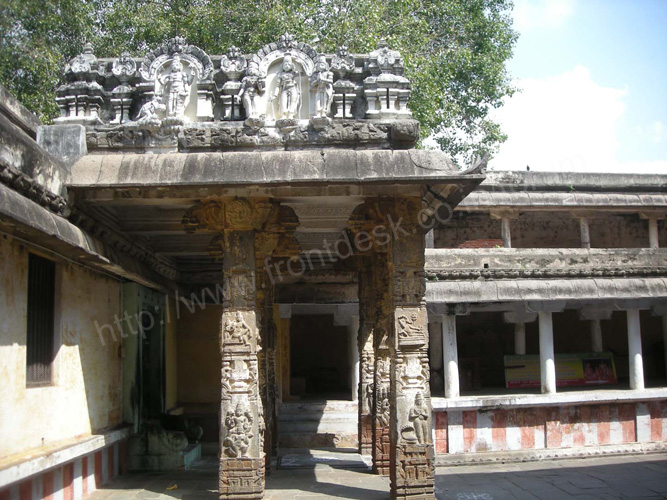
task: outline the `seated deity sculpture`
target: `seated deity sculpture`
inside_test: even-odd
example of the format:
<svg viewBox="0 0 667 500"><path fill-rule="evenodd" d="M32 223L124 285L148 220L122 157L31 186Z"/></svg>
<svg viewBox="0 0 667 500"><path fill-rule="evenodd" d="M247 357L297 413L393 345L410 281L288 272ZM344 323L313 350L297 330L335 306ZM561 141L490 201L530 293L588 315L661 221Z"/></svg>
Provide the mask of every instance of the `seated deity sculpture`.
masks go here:
<svg viewBox="0 0 667 500"><path fill-rule="evenodd" d="M240 312L237 311L234 319L228 319L223 328L225 341L233 343L241 343L248 344L252 332L250 328L243 318Z"/></svg>

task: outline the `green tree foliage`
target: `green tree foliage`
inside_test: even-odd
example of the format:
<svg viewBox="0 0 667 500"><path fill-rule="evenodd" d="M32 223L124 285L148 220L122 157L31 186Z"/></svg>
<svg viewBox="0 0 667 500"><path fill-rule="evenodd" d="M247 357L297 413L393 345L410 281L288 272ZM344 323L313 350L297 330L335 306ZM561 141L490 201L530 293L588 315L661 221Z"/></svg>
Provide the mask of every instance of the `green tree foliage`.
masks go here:
<svg viewBox="0 0 667 500"><path fill-rule="evenodd" d="M0 81L31 109L47 121L56 115L54 92L66 61L80 52L85 41L91 41L98 57L116 56L125 50L138 57L170 37L180 35L210 53L223 53L233 44L250 53L288 32L323 52L333 53L340 45L347 45L351 52L364 53L374 49L382 37L404 56L407 77L411 79L413 91L410 107L421 125L423 137L434 136L441 148L459 159L468 159L471 155L493 151L505 139L497 124L490 120L488 113L514 91L505 68L517 36L511 28L512 0L80 0L1 0L0 5Z"/></svg>

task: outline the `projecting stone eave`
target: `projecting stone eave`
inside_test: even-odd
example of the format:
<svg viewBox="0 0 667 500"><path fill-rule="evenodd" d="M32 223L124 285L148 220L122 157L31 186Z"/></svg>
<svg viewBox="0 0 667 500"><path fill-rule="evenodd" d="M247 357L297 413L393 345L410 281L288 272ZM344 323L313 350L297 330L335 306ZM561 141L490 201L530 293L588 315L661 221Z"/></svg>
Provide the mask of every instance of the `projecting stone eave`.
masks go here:
<svg viewBox="0 0 667 500"><path fill-rule="evenodd" d="M87 155L76 161L72 167L72 175L68 187L78 191L102 190L113 191L123 189L127 196L144 197L147 190L160 189L160 197L180 196L188 188L196 189L201 198L227 188L256 187L266 189L269 195L272 188L291 187L306 187L355 186L355 194L373 196L382 195L385 186L410 186L411 191L416 188L426 196L455 205L484 180L484 175L475 171L461 172L444 153L437 151L413 150L398 151L384 150L368 150L358 151L321 149L300 151L145 154L125 154Z"/></svg>

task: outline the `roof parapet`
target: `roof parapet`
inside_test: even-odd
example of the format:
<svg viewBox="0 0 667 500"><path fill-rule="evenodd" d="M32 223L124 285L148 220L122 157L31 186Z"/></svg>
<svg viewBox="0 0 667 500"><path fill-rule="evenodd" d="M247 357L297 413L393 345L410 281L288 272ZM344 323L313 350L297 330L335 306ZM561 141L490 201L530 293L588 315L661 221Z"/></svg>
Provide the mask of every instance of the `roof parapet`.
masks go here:
<svg viewBox="0 0 667 500"><path fill-rule="evenodd" d="M61 116L54 121L63 124L81 124L104 133L119 133L129 130L154 137L177 136L182 129L240 128L251 143L258 137L270 136L274 142L281 137L297 134L321 146L329 135L339 134L340 124L348 122L369 122L387 125L393 122L409 122L409 126L401 126L399 148L413 147L419 137L418 125L407 106L410 96L410 81L403 76L403 61L400 53L387 47L383 40L378 49L367 55L351 55L344 45L334 54L323 54L288 34L249 55L243 55L238 47L230 47L226 54L210 56L200 48L189 44L181 37L172 38L147 53L141 61L125 53L114 59L96 58L90 45L67 64L64 84L57 89L57 100Z"/></svg>

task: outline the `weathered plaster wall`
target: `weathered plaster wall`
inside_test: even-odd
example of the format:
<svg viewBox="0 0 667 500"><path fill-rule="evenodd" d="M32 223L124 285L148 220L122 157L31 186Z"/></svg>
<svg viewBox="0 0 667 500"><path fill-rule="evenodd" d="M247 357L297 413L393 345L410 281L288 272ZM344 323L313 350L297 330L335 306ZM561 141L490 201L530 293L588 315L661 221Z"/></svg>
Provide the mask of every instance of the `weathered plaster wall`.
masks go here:
<svg viewBox="0 0 667 500"><path fill-rule="evenodd" d="M579 220L564 212L544 211L542 212L522 212L518 218L510 221L512 248L581 248ZM635 214L606 214L602 213L595 217L591 217L589 221L591 244L592 248L645 248L649 246L648 223ZM469 240L501 238L501 221L490 217L488 213L473 213L456 211L452 219L435 232L435 248L455 248ZM666 244L665 225L659 223L659 230L661 245Z"/></svg>
<svg viewBox="0 0 667 500"><path fill-rule="evenodd" d="M191 312L181 303L173 310L177 315L177 336L178 356L177 360L178 380L178 402L182 404L203 403L219 403L221 396L220 374L221 366L221 359L219 343L219 336L221 316L221 305L209 305L202 309L197 306L195 311Z"/></svg>
<svg viewBox="0 0 667 500"><path fill-rule="evenodd" d="M0 456L4 457L50 446L120 424L122 419L121 361L117 342L101 343L95 325L112 324L120 305L120 289L117 281L64 261L58 261L57 272L56 341L57 352L54 363L53 384L49 386L26 388L27 275L28 247L3 235L0 239L0 300L5 312L0 318L0 378L3 382L0 388L0 431Z"/></svg>
<svg viewBox="0 0 667 500"><path fill-rule="evenodd" d="M642 220L638 215L632 214L622 215L608 215L601 217L591 218L589 223L590 229L591 247L596 248L647 248L649 244L648 224L646 220Z"/></svg>
<svg viewBox="0 0 667 500"><path fill-rule="evenodd" d="M482 239L501 239L500 221L491 219L488 213L470 213L459 211L455 211L451 220L434 232L434 242L435 248L455 248L467 241Z"/></svg>

